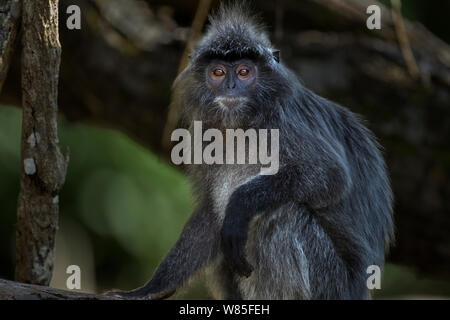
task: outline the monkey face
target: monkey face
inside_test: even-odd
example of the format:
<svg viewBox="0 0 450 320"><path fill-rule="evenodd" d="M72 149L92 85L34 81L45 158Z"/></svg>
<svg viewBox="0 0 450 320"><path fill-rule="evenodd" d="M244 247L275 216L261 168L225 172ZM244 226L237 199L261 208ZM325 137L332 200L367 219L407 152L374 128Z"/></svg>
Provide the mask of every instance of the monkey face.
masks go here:
<svg viewBox="0 0 450 320"><path fill-rule="evenodd" d="M267 126L269 122L276 119L280 103L278 102L281 96L289 96L286 92L289 87L284 80L280 65L271 54L260 56L251 55L241 56L237 54L217 55L207 53L194 58L184 74L181 74L181 79L177 81L176 90L182 94L184 109L184 116L187 121L200 120L210 127L219 128L237 128Z"/></svg>
<svg viewBox="0 0 450 320"><path fill-rule="evenodd" d="M257 67L251 60L245 59L229 62L228 61L214 60L206 67L206 80L209 87L214 93L215 98L213 102L226 111L242 107L249 101L250 91L254 86L257 79Z"/></svg>

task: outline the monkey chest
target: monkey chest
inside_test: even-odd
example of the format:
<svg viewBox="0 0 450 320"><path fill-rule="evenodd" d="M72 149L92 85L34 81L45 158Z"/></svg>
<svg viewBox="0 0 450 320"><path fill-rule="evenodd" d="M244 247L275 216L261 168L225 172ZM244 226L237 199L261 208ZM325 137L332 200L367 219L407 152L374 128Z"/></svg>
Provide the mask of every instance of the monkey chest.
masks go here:
<svg viewBox="0 0 450 320"><path fill-rule="evenodd" d="M225 215L225 210L231 195L239 186L247 182L259 174L259 166L251 165L226 165L216 169L212 177L207 180L211 181L210 190L215 212L216 212L221 220Z"/></svg>

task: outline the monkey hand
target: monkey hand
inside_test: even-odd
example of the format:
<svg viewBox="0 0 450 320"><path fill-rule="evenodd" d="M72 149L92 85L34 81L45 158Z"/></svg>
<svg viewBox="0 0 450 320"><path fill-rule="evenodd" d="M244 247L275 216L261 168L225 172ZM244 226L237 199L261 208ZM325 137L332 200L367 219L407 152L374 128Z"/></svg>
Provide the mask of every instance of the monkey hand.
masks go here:
<svg viewBox="0 0 450 320"><path fill-rule="evenodd" d="M248 227L248 222L244 214L240 214L240 210L232 210L233 206L228 205L221 231L222 248L225 257L225 261L229 261L231 269L242 276L249 277L253 271L253 267L248 262L245 256L245 247L247 239Z"/></svg>

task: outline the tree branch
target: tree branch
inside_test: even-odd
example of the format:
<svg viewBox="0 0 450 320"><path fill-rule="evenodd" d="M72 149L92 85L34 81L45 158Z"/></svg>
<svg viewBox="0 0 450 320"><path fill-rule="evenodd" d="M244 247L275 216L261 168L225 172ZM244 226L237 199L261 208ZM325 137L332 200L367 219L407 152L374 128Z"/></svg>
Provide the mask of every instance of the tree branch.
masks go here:
<svg viewBox="0 0 450 320"><path fill-rule="evenodd" d="M0 279L0 300L66 300L70 299L73 300L112 300L118 299L99 294L88 294L79 292L62 290L44 286L27 284Z"/></svg>

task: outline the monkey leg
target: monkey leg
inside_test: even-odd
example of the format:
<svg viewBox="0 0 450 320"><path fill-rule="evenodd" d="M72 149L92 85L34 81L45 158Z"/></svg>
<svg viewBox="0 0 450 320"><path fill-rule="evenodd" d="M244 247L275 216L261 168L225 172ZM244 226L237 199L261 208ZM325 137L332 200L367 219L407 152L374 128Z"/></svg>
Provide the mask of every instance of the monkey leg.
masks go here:
<svg viewBox="0 0 450 320"><path fill-rule="evenodd" d="M250 277L240 277L239 286L243 299L367 299L367 288L362 278L352 278L346 265L336 250L333 241L323 229L314 215L315 213L302 204L290 203L269 214L259 216L250 227L246 251L249 261L255 268Z"/></svg>

